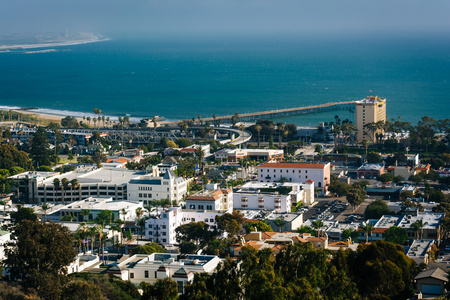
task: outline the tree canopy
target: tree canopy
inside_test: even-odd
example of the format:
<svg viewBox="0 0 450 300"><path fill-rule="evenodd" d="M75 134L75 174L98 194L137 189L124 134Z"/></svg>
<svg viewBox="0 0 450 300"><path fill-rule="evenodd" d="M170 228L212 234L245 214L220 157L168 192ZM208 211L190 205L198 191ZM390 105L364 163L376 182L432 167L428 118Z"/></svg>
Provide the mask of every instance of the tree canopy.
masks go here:
<svg viewBox="0 0 450 300"><path fill-rule="evenodd" d="M51 166L50 158L51 154L48 137L48 133L43 127L39 127L35 133L31 144L30 151L30 155L33 161L33 164L36 168L42 165Z"/></svg>
<svg viewBox="0 0 450 300"><path fill-rule="evenodd" d="M23 220L15 226L14 236L17 240L6 243L5 250L6 258L1 264L9 270L8 277L13 280L21 279L25 287L30 287L35 288L39 291L45 282L63 280L59 277L67 273L67 266L74 261L76 254L72 246L73 236L67 227L54 223L42 223L38 221Z"/></svg>
<svg viewBox="0 0 450 300"><path fill-rule="evenodd" d="M377 199L368 205L364 213L366 219L378 219L382 217L383 215L391 213L385 201L381 200L382 199Z"/></svg>

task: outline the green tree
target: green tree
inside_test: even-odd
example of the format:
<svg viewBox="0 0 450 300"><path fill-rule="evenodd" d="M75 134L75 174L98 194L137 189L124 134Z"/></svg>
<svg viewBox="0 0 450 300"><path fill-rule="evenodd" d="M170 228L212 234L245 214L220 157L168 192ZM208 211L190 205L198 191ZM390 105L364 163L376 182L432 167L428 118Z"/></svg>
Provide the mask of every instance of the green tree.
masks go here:
<svg viewBox="0 0 450 300"><path fill-rule="evenodd" d="M64 117L66 118L61 119L61 126L62 126L66 128L78 128L78 122L76 118L77 117L69 116Z"/></svg>
<svg viewBox="0 0 450 300"><path fill-rule="evenodd" d="M367 155L367 159L368 163L380 163L382 160L381 156L377 153L373 152L371 152Z"/></svg>
<svg viewBox="0 0 450 300"><path fill-rule="evenodd" d="M140 246L135 247L132 252L134 254L149 254L149 255L153 253L166 253L165 249L157 243L148 243L147 244Z"/></svg>
<svg viewBox="0 0 450 300"><path fill-rule="evenodd" d="M335 180L330 183L328 190L333 194L341 196L346 195L349 188L349 186L345 183L338 181L340 180Z"/></svg>
<svg viewBox="0 0 450 300"><path fill-rule="evenodd" d="M225 231L232 236L236 235L240 230L242 226L245 222L245 219L243 215L236 210L234 210L232 214L228 213L226 213L221 216L216 216L216 222L220 230Z"/></svg>
<svg viewBox="0 0 450 300"><path fill-rule="evenodd" d="M174 281L169 278L159 279L153 284L142 282L140 286L143 292L141 299L144 300L174 300L178 299L178 284Z"/></svg>
<svg viewBox="0 0 450 300"><path fill-rule="evenodd" d="M374 225L370 222L366 224L361 226L360 228L362 232L366 235L366 243L368 243L368 239L369 235L371 235L374 230Z"/></svg>
<svg viewBox="0 0 450 300"><path fill-rule="evenodd" d="M182 242L194 242L198 247L202 248L208 244L210 240L211 240L218 234L209 230L209 225L204 222L190 222L192 223L185 224L180 226L175 229L177 242L181 243Z"/></svg>
<svg viewBox="0 0 450 300"><path fill-rule="evenodd" d="M103 300L102 292L99 286L94 283L79 280L71 281L64 285L61 297L61 299L68 300Z"/></svg>
<svg viewBox="0 0 450 300"><path fill-rule="evenodd" d="M38 127L38 128L33 137L30 149L30 155L33 161L33 165L36 167L43 165L47 165L47 166L51 165L50 157L52 153L51 152L48 139L48 134L46 130L42 127Z"/></svg>
<svg viewBox="0 0 450 300"><path fill-rule="evenodd" d="M49 276L56 280L67 272L66 267L75 260L76 254L72 246L73 236L67 227L54 223L43 223L36 221L24 220L16 226L14 233L16 240L6 243L5 248L6 259L1 264L9 269L8 277L12 280L22 280L25 287L29 287L36 288L39 293L42 286L42 276Z"/></svg>
<svg viewBox="0 0 450 300"><path fill-rule="evenodd" d="M20 167L25 170L29 170L33 168L31 161L27 153L23 151L19 151L16 147L8 144L2 144L0 147L0 169L4 169L9 171L9 173L12 173L11 170L14 167ZM9 175L14 175L13 173Z"/></svg>
<svg viewBox="0 0 450 300"><path fill-rule="evenodd" d="M352 205L353 209L364 202L366 193L361 187L357 185L352 185L347 192L347 197L346 197L349 204Z"/></svg>
<svg viewBox="0 0 450 300"><path fill-rule="evenodd" d="M357 242L359 237L359 232L351 228L346 228L348 229L344 229L341 234L341 240L346 241L350 238L352 241Z"/></svg>
<svg viewBox="0 0 450 300"><path fill-rule="evenodd" d="M414 295L412 280L416 274L416 263L405 255L403 247L382 240L378 240L370 244L359 245L357 252L351 255L348 260L351 279L356 283L360 294L370 299L379 299L383 296L393 299L408 299Z"/></svg>
<svg viewBox="0 0 450 300"><path fill-rule="evenodd" d="M16 225L20 224L24 221L26 220L33 221L37 221L38 219L36 213L34 212L34 208L31 208L19 206L17 211L10 214L14 225Z"/></svg>
<svg viewBox="0 0 450 300"><path fill-rule="evenodd" d="M108 225L113 223L114 219L114 212L110 210L103 210L99 213L98 214L96 219L96 223L103 225L103 226Z"/></svg>
<svg viewBox="0 0 450 300"><path fill-rule="evenodd" d="M378 219L382 217L383 215L391 213L385 201L381 200L382 199L378 199L368 205L364 213L366 219Z"/></svg>
<svg viewBox="0 0 450 300"><path fill-rule="evenodd" d="M249 222L244 225L244 227L247 233L249 233L253 231L267 232L271 232L273 231L270 225L264 222L264 221L259 220L254 222Z"/></svg>
<svg viewBox="0 0 450 300"><path fill-rule="evenodd" d="M394 176L390 173L387 173L377 176L377 181L383 182L383 183L387 182L391 182L394 181Z"/></svg>
<svg viewBox="0 0 450 300"><path fill-rule="evenodd" d="M404 244L407 238L407 234L405 230L405 229L402 228L397 226L392 226L386 231L385 240L385 241L397 244L402 245Z"/></svg>

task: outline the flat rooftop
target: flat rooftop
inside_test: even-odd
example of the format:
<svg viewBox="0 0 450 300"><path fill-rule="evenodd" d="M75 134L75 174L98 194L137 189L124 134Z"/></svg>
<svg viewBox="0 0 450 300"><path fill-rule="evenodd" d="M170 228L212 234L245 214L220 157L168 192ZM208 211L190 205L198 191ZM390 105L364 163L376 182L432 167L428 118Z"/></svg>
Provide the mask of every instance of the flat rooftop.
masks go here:
<svg viewBox="0 0 450 300"><path fill-rule="evenodd" d="M62 178L66 178L70 181L76 178L80 184L87 183L95 183L116 184L121 185L126 184L132 179L144 174L146 173L142 171L138 171L128 170L123 168L105 167L99 169L93 166L80 166L74 171L62 174L57 177L61 180ZM51 177L46 179L43 183L49 185L53 185L53 181L55 177Z"/></svg>
<svg viewBox="0 0 450 300"><path fill-rule="evenodd" d="M138 203L129 201L115 201L111 198L91 198L91 197L84 200L78 201L67 205L61 208L61 210L81 210L85 209L96 210L109 210L116 211L120 210L124 208L127 209L134 206L139 205Z"/></svg>
<svg viewBox="0 0 450 300"><path fill-rule="evenodd" d="M180 266L194 266L201 267L208 263L208 262L212 260L217 256L203 255L187 255L177 254L159 253L155 253L150 255L136 255L132 256L129 260L125 261L121 267L132 268L148 265L163 265L168 267L173 266L179 267Z"/></svg>

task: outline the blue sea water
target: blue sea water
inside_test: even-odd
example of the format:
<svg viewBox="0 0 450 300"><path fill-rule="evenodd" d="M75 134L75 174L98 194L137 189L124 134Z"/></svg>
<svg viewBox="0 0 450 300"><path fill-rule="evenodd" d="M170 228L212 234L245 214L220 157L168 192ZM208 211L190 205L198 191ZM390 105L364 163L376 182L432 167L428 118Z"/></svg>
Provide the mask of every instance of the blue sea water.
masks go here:
<svg viewBox="0 0 450 300"><path fill-rule="evenodd" d="M386 96L388 117L417 122L421 116L428 115L437 119L450 118L450 39L441 37L400 38L320 39L309 38L235 39L230 38L210 40L192 39L169 40L133 39L116 39L103 42L55 48L55 52L25 54L23 50L0 54L0 106L37 107L55 112L63 110L77 112L79 116L92 114L94 107L100 108L108 116L128 115L133 118L164 116L170 120L189 119L198 115L205 117L278 109L338 101L358 100L370 95ZM288 117L280 120L301 125L316 125L320 121L333 121L336 114L342 119L353 118L347 110L317 114Z"/></svg>

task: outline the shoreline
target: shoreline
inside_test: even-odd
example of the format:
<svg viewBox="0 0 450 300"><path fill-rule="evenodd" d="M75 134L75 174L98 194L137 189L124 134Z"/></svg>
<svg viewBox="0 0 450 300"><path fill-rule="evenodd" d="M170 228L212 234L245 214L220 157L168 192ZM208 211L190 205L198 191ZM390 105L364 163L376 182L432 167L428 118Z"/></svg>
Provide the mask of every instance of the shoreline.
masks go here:
<svg viewBox="0 0 450 300"><path fill-rule="evenodd" d="M57 42L53 42L38 44L40 43L32 44L27 44L5 45L0 45L0 50L19 50L44 48L53 47L69 46L76 45L99 42L108 41L111 39L107 38L101 39L97 38L92 38L90 39L72 40Z"/></svg>

